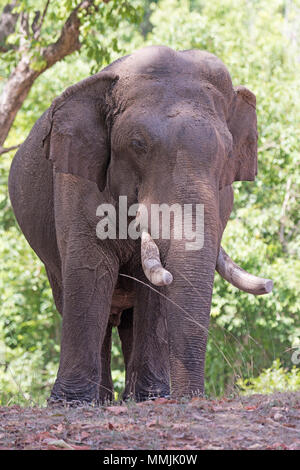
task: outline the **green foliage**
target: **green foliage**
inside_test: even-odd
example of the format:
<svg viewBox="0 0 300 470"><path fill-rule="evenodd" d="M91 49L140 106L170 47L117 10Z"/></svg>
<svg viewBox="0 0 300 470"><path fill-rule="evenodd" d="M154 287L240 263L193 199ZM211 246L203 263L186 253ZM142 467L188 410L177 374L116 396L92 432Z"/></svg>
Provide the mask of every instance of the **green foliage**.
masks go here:
<svg viewBox="0 0 300 470"><path fill-rule="evenodd" d="M130 27L130 23L137 24L141 21L143 12L140 0L128 1L124 0L122 1L114 0L106 4L99 0L96 2L91 16L82 16L81 25L81 34L80 39L83 45L83 52L89 60L91 68L91 72L95 73L102 65L110 63L113 58L123 56L127 51L122 44L123 37L126 30L133 31Z"/></svg>
<svg viewBox="0 0 300 470"><path fill-rule="evenodd" d="M267 369L264 369L258 377L244 380L240 379L237 383L241 390L241 395L249 395L257 393L264 394L269 394L277 391L282 392L292 391L291 392L299 390L300 386L300 369L295 366L290 370L285 369L282 367L279 358L273 362L271 367Z"/></svg>
<svg viewBox="0 0 300 470"><path fill-rule="evenodd" d="M82 45L81 52L88 60L90 64L90 72L94 73L104 64L110 63L113 53L123 54L124 50L119 44L122 34L120 35L119 28L126 28L131 30L130 26L137 24L142 20L143 14L141 0L111 0L107 2L96 0L87 8L84 2L77 0L51 0L48 5L46 14L43 20L40 33L36 32L35 24L39 26L46 3L44 0L19 0L13 12L20 13L15 32L11 34L6 42L8 46L7 52L3 53L0 58L0 77L8 77L21 58L25 51L30 59L30 68L39 71L45 70L46 63L42 55L43 51L49 44L53 44L59 39L63 26L76 7L80 23L80 33L79 40ZM36 11L40 12L39 18L35 23ZM22 14L26 16L25 27L22 21ZM2 5L0 4L1 11L6 2Z"/></svg>
<svg viewBox="0 0 300 470"><path fill-rule="evenodd" d="M5 360L0 356L1 361L0 374L1 391L0 396L0 405L9 405L18 404L24 406L44 406L50 394L57 372L57 361L49 361L46 359L47 351L40 347L34 351L27 350L22 346L12 350L6 348L5 353Z"/></svg>
<svg viewBox="0 0 300 470"><path fill-rule="evenodd" d="M300 223L297 193L300 186L299 163L300 135L300 62L299 31L300 1L268 0L218 0L211 2L200 0L175 0L120 2L115 0L106 4L97 1L98 8L89 19L81 18L82 50L54 66L39 77L18 115L6 146L17 144L25 138L35 121L49 105L54 97L67 87L114 59L144 45L165 44L178 50L193 48L205 49L219 56L229 69L234 85L244 84L256 94L259 132L259 167L257 180L253 183L235 183L235 208L224 235L223 246L237 263L254 274L274 279L274 291L267 296L255 297L239 291L224 281L216 274L206 368L206 394L219 395L241 389L267 392L276 384L284 389L291 386L299 388L299 369L293 367L291 349L300 342L300 261ZM7 196L7 175L12 154L5 154L0 167L1 259L0 293L1 299L0 324L0 342L5 350L4 359L0 358L1 403L24 402L24 392L37 401L47 395L48 385L53 379L57 367L60 319L55 310L43 266L33 253L15 225ZM56 40L63 21L69 13L74 1L52 1L43 28L42 41L48 43ZM118 392L121 388L123 365L116 332L112 363ZM16 58L13 53L6 53L0 58L0 75L7 76ZM33 14L37 1L29 0L20 3ZM22 395L15 386L12 374L22 389ZM31 44L32 50L39 50L42 45ZM10 42L18 41L18 37L11 37ZM146 12L142 19L141 8Z"/></svg>

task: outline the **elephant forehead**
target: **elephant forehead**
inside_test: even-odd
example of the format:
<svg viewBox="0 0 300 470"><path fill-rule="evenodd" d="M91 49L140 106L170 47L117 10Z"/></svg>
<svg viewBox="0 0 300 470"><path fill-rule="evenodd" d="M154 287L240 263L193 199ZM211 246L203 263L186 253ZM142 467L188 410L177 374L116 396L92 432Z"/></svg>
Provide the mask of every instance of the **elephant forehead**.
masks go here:
<svg viewBox="0 0 300 470"><path fill-rule="evenodd" d="M173 72L176 68L176 52L170 48L165 46L149 46L135 52L126 58L121 67L124 73L133 74L149 74L164 75Z"/></svg>
<svg viewBox="0 0 300 470"><path fill-rule="evenodd" d="M148 79L158 79L163 77L171 79L182 80L188 81L192 79L209 82L228 98L229 102L232 99L233 89L230 75L226 67L221 60L214 55L205 51L197 50L175 51L168 47L164 46L150 46L135 52L124 59L117 68L117 72L122 76L139 75L148 76Z"/></svg>
<svg viewBox="0 0 300 470"><path fill-rule="evenodd" d="M233 95L233 90L232 81L229 72L223 62L213 54L199 50L188 50L186 51L182 51L178 53L181 57L185 64L185 70L189 68L192 72L192 76L200 80L211 84L231 102Z"/></svg>
<svg viewBox="0 0 300 470"><path fill-rule="evenodd" d="M228 102L222 93L212 85L205 81L201 81L191 78L188 82L184 79L162 77L156 80L150 80L144 76L132 76L121 79L118 85L119 109L126 113L127 117L131 120L142 118L150 119L154 114L158 120L180 116L187 118L196 119L199 115L207 117L214 116L226 122L228 107Z"/></svg>

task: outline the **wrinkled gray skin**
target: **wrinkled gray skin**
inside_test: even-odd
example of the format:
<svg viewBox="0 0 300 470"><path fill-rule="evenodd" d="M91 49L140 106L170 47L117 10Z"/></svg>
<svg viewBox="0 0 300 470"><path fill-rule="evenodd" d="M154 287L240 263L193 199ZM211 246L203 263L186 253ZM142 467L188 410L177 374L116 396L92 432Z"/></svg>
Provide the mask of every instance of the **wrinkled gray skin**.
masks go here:
<svg viewBox="0 0 300 470"><path fill-rule="evenodd" d="M63 316L60 367L51 395L53 399L88 401L105 399L111 397L110 355L111 325L118 325L126 366L126 396L132 394L139 400L153 394L168 395L170 378L172 395L179 396L203 393L205 354L215 268L222 234L232 209L233 200L232 183L239 180L253 180L256 174L257 144L255 96L244 87L233 88L229 73L223 63L212 54L195 50L179 52L161 46L146 48L113 63L103 71L66 90L39 119L13 160L9 181L10 197L18 223L31 246L45 264L57 308ZM151 289L141 267L140 240L99 240L96 236L96 207L103 202L117 203L119 195L127 195L129 204L142 203L149 207L151 203L204 204L204 247L199 251L185 251L185 240L157 240L162 262L175 278L168 287L154 287L163 297ZM118 276L120 272L138 278L143 284Z"/></svg>

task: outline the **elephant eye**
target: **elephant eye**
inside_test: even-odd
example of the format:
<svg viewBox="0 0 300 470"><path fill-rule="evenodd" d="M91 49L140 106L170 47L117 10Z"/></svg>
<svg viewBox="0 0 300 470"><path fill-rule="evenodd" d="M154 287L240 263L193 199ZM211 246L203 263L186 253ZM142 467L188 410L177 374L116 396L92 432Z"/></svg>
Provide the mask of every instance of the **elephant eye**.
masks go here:
<svg viewBox="0 0 300 470"><path fill-rule="evenodd" d="M145 142L136 138L131 140L131 145L133 149L136 153L141 154L146 153L146 149L147 150Z"/></svg>

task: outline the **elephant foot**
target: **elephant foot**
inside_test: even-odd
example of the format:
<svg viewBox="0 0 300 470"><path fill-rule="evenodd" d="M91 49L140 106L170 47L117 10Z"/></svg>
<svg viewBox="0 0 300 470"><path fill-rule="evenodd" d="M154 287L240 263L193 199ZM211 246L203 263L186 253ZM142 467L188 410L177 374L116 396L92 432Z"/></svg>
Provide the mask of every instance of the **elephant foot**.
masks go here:
<svg viewBox="0 0 300 470"><path fill-rule="evenodd" d="M171 395L162 393L156 394L155 394L152 392L151 392L147 394L142 393L136 394L134 399L135 399L136 402L153 401L159 398L170 398L170 396Z"/></svg>
<svg viewBox="0 0 300 470"><path fill-rule="evenodd" d="M123 401L133 400L137 402L141 402L150 400L153 401L158 398L170 398L170 392L169 387L164 387L153 389L152 390L136 389L134 393L129 393L125 391L122 397Z"/></svg>
<svg viewBox="0 0 300 470"><path fill-rule="evenodd" d="M89 406L98 406L98 402L90 402L78 400L69 400L54 398L50 396L47 401L47 407L50 408L72 408Z"/></svg>
<svg viewBox="0 0 300 470"><path fill-rule="evenodd" d="M59 382L56 381L53 387L50 397L47 402L48 406L57 407L62 406L74 407L86 405L93 405L95 406L100 404L99 395L99 389L97 385L91 385L87 388L79 387L71 387L68 383L68 387L64 386Z"/></svg>
<svg viewBox="0 0 300 470"><path fill-rule="evenodd" d="M113 392L109 392L103 393L100 389L99 398L99 404L103 405L107 405L111 404L114 400L114 396Z"/></svg>

